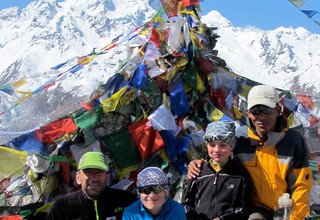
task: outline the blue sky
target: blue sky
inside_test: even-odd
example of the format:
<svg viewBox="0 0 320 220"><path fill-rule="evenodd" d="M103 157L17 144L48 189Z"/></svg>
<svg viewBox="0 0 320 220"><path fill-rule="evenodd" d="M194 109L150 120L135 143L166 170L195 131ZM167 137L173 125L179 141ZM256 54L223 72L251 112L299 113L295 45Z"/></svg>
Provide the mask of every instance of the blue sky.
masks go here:
<svg viewBox="0 0 320 220"><path fill-rule="evenodd" d="M320 26L315 23L302 12L287 0L212 0L204 0L201 4L202 11L205 14L212 10L217 10L233 24L233 26L239 26L241 27L249 25L257 27L266 30L274 29L280 26L297 28L301 26L311 32L320 34ZM299 9L306 10L315 10L320 11L320 5L319 0L306 0L304 5ZM320 16L319 13L312 17L314 19L320 21Z"/></svg>
<svg viewBox="0 0 320 220"><path fill-rule="evenodd" d="M264 0L266 1L258 0L204 0L201 4L201 8L204 14L205 14L212 10L217 10L225 17L231 21L233 25L242 27L248 25L257 27L266 30L274 29L280 26L290 27L296 28L301 26L313 33L320 34L320 26L316 24L297 8L287 0ZM22 8L28 5L33 0L0 0L0 9L15 6ZM315 10L320 11L320 7L319 0L307 0L303 6L299 9L306 10ZM312 17L314 19L320 21L320 15L319 13Z"/></svg>

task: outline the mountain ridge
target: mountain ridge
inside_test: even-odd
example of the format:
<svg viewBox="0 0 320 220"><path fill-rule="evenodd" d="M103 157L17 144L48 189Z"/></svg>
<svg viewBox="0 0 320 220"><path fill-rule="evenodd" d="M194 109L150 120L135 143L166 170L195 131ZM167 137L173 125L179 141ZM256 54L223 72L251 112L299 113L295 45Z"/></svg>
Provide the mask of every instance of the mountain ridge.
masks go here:
<svg viewBox="0 0 320 220"><path fill-rule="evenodd" d="M160 6L160 1L134 0L129 2L124 0L92 1L79 0L75 2L70 0L59 2L52 0L38 0L31 3L24 9L14 7L0 11L0 26L1 30L0 39L0 56L7 58L0 61L0 84L13 83L24 78L28 79L28 83L20 89L32 91L61 72L49 69L56 65L89 53L96 48L101 48L105 46L118 36L127 34L132 30L148 21ZM233 27L231 22L217 11L213 11L202 17L202 21L208 25L218 27L217 32L220 37L215 48L219 51L218 56L224 59L231 70L240 75L262 83L269 84L282 89L290 89L297 87L294 91L306 93L318 97L314 90L319 91L320 85L320 79L316 73L320 63L320 35L312 34L302 28L293 29L281 27L275 30L266 31L250 27L246 28ZM53 87L46 92L34 95L12 110L0 116L0 130L17 131L26 130L43 125L52 120L66 115L80 107L82 101L86 100L88 96L118 70L121 62L127 58L125 43L119 45L93 61L79 72L67 75ZM17 97L0 92L0 107L2 111L13 103L17 101Z"/></svg>
<svg viewBox="0 0 320 220"><path fill-rule="evenodd" d="M218 11L213 11L203 17L203 21L210 26L220 26L217 31L219 37L216 48L219 52L219 56L226 60L229 67L236 73L240 75L262 83L271 85L283 89L290 90L295 85L294 80L300 80L302 84L310 84L311 87L319 91L320 87L320 78L318 73L320 57L319 49L320 35L313 34L301 27L296 29L290 28L280 27L274 30L265 31L250 27L243 29L233 27L228 19L216 22L211 18L218 18L222 16ZM303 91L296 88L295 92L307 93L310 95L317 96L319 92ZM279 78L275 81L273 77ZM237 45L236 49L233 48Z"/></svg>

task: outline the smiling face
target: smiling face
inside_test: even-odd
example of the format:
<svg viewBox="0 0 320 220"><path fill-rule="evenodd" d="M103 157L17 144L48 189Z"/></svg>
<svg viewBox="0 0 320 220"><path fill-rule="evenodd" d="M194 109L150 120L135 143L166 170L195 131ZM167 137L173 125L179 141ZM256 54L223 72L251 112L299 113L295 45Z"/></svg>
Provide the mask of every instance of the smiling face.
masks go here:
<svg viewBox="0 0 320 220"><path fill-rule="evenodd" d="M229 156L230 156L233 149L232 149L231 145L224 141L220 140L214 140L207 143L207 148L209 157L219 164L225 164L228 160Z"/></svg>
<svg viewBox="0 0 320 220"><path fill-rule="evenodd" d="M107 179L108 181L108 176L107 172L97 169L85 169L83 170L79 170L76 175L76 178L77 184L81 185L82 190L86 195L89 199L97 199L104 189L106 185Z"/></svg>
<svg viewBox="0 0 320 220"><path fill-rule="evenodd" d="M162 207L166 200L166 194L164 190L158 193L154 193L153 191L149 194L140 193L140 195L141 201L143 205L154 217L158 215L160 212Z"/></svg>
<svg viewBox="0 0 320 220"><path fill-rule="evenodd" d="M248 116L252 123L259 137L264 138L266 138L267 133L271 131L274 131L277 119L277 118L280 114L281 110L281 107L277 107L273 109L271 110L273 111L263 112L257 112L260 114L258 114L250 109L249 112ZM254 108L253 106L252 109Z"/></svg>

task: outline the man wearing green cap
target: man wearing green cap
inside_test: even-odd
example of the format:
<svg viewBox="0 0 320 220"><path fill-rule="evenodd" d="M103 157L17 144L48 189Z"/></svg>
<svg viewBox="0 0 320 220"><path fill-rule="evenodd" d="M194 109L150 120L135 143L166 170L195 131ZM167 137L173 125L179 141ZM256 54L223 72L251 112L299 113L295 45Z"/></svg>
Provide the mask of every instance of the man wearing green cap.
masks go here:
<svg viewBox="0 0 320 220"><path fill-rule="evenodd" d="M78 165L78 171L76 175L76 180L77 184L81 185L81 190L66 195L58 199L54 204L47 217L47 220L69 220L73 219L86 220L112 220L121 219L124 208L132 203L136 200L135 196L129 192L106 187L109 177L109 167L106 165L104 155L99 152L86 152L81 158Z"/></svg>

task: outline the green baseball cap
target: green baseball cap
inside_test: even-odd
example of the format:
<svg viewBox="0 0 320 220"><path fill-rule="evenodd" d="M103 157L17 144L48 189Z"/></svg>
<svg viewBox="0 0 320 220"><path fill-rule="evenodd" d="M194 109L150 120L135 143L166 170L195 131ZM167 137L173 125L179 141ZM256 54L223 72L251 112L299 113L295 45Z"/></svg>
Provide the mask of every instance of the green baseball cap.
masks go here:
<svg viewBox="0 0 320 220"><path fill-rule="evenodd" d="M104 155L100 152L86 152L81 158L78 165L78 170L89 169L97 169L102 170L107 172L109 171L109 167L106 164Z"/></svg>

